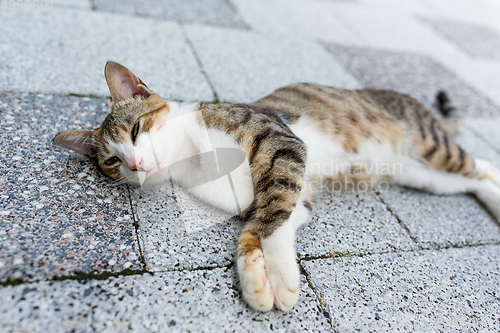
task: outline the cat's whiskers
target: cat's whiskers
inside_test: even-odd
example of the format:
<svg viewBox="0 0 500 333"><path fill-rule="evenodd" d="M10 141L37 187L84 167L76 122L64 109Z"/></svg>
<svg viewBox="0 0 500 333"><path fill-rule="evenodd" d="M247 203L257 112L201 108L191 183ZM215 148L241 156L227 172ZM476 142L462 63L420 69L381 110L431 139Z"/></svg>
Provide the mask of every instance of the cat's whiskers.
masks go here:
<svg viewBox="0 0 500 333"><path fill-rule="evenodd" d="M119 186L127 183L127 180L125 176L123 176L117 179L112 180L111 184L114 186Z"/></svg>

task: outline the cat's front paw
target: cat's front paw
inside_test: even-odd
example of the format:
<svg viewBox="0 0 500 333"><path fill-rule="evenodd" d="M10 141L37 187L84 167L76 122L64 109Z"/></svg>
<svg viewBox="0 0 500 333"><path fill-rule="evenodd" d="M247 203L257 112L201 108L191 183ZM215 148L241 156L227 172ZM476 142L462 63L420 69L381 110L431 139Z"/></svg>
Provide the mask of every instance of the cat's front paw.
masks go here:
<svg viewBox="0 0 500 333"><path fill-rule="evenodd" d="M267 273L274 296L274 303L277 308L283 311L289 311L298 302L300 287L300 275L296 264L293 260L289 265L278 265L268 265Z"/></svg>
<svg viewBox="0 0 500 333"><path fill-rule="evenodd" d="M257 249L252 252L238 259L238 268L242 292L244 298L251 307L257 310L263 311L267 311L271 309L274 302L274 298L272 290L264 268L265 264L262 251Z"/></svg>

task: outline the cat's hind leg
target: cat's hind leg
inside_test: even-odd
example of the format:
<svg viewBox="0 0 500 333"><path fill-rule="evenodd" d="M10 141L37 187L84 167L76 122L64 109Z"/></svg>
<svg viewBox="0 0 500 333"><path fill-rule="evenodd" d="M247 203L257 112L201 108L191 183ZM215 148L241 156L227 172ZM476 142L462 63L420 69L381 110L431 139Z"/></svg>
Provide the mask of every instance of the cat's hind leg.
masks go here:
<svg viewBox="0 0 500 333"><path fill-rule="evenodd" d="M462 158L458 159L454 169L453 164L444 170L410 158L401 158L402 166L401 171L392 175L393 182L401 185L424 190L433 193L440 194L470 193L475 195L500 223L500 171L487 161L478 158L474 158L467 153L461 150L461 154Z"/></svg>
<svg viewBox="0 0 500 333"><path fill-rule="evenodd" d="M474 194L488 209L500 224L500 170L487 161L477 158L475 160L475 166L476 172L472 178L478 181L480 185L475 189Z"/></svg>

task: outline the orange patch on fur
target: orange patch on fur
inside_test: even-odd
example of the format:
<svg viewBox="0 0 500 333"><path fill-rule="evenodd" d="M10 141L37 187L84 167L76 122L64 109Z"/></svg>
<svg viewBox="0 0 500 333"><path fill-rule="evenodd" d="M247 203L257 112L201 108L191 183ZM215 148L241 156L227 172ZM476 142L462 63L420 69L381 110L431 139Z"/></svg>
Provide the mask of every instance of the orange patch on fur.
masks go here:
<svg viewBox="0 0 500 333"><path fill-rule="evenodd" d="M244 230L241 234L238 242L237 255L238 258L242 257L252 252L257 249L261 249L261 245L259 237L257 232L253 230Z"/></svg>

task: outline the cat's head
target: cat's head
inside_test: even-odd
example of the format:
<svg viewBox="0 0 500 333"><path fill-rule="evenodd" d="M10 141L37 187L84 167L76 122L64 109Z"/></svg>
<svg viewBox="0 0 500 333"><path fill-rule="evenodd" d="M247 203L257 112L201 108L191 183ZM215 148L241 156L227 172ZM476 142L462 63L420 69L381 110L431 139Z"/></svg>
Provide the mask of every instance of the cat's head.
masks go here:
<svg viewBox="0 0 500 333"><path fill-rule="evenodd" d="M67 131L56 135L53 140L56 145L95 157L101 170L107 175L116 180L130 183L143 184L146 179L155 180L162 178L161 164L164 159L162 155L165 150L161 145L162 140L155 137L164 125L170 109L169 103L154 93L137 77L125 67L115 62L108 62L105 67L105 76L112 98L112 112L107 117L99 128Z"/></svg>

